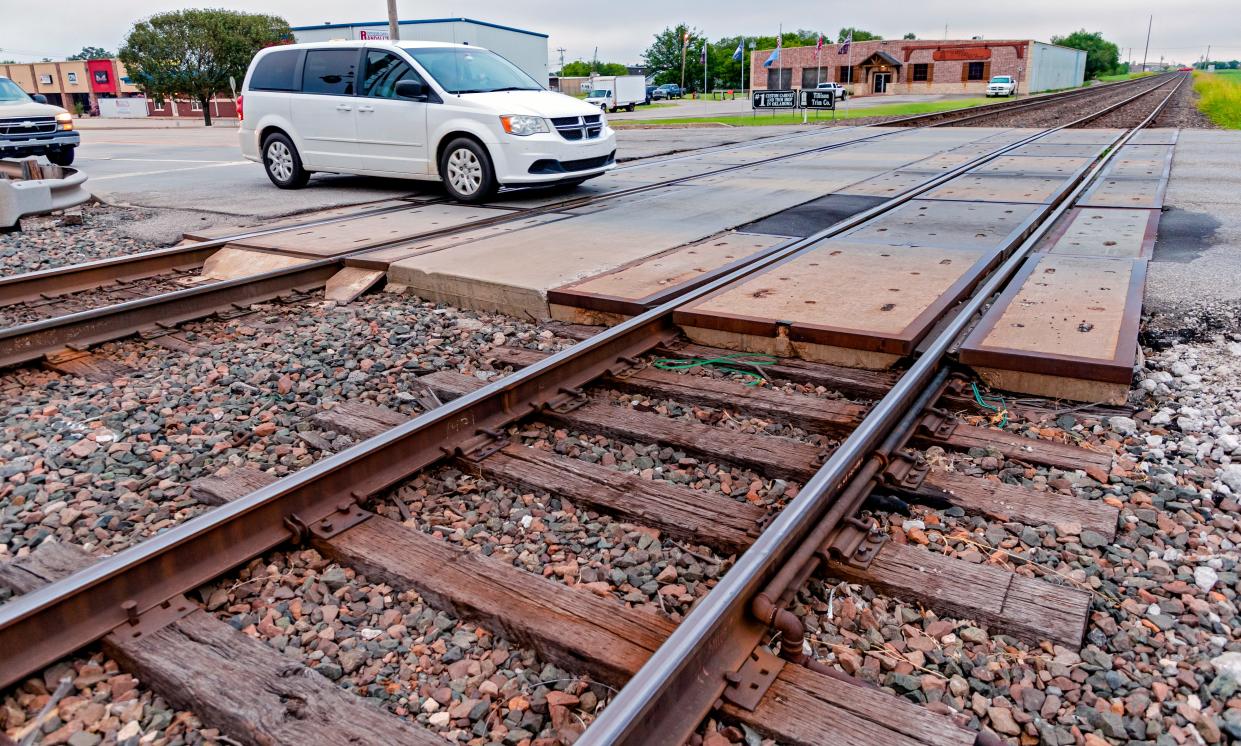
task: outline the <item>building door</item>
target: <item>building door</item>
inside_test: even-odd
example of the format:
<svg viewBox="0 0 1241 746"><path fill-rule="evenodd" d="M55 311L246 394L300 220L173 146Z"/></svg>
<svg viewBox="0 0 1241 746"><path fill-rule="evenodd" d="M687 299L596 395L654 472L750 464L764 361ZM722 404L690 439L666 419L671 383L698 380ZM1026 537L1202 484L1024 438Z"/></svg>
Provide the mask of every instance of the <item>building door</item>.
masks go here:
<svg viewBox="0 0 1241 746"><path fill-rule="evenodd" d="M885 72L877 72L874 76L874 82L872 89L875 94L879 94L886 93L888 87L891 81L891 73Z"/></svg>

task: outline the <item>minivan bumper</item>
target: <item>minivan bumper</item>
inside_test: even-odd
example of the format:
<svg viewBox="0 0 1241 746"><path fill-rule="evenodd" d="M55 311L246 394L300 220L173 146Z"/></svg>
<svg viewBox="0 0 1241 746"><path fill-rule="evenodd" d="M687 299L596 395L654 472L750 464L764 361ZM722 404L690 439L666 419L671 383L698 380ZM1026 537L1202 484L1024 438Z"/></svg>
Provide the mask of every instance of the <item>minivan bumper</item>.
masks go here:
<svg viewBox="0 0 1241 746"><path fill-rule="evenodd" d="M589 142L566 141L558 134L537 135L526 138L511 138L500 146L491 148L497 179L501 185L511 186L554 183L568 179L586 178L604 173L615 167L614 155L616 148L615 132L607 127L602 136ZM589 167L577 169L578 164L589 163ZM551 164L561 164L559 168Z"/></svg>

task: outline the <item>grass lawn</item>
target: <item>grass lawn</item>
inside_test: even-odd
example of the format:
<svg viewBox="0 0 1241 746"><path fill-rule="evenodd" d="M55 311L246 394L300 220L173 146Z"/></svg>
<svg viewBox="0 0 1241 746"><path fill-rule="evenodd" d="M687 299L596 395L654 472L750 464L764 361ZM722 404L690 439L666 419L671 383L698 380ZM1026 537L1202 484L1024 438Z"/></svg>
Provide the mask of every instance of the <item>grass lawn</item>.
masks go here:
<svg viewBox="0 0 1241 746"><path fill-rule="evenodd" d="M1194 88L1198 95L1198 108L1218 126L1229 129L1241 129L1241 70L1228 70L1211 73L1201 72L1194 72Z"/></svg>
<svg viewBox="0 0 1241 746"><path fill-rule="evenodd" d="M961 99L916 103L905 103L887 104L857 109L837 108L836 119L852 119L876 116L899 116L923 114L982 105L996 101L986 98ZM631 125L658 124L693 124L718 123L734 126L754 126L798 124L802 123L802 112L792 113L778 113L774 115L763 112L752 115L733 115L675 118L652 120L625 120L614 124ZM819 111L818 121L832 120L831 111ZM815 114L812 110L807 121L815 122Z"/></svg>

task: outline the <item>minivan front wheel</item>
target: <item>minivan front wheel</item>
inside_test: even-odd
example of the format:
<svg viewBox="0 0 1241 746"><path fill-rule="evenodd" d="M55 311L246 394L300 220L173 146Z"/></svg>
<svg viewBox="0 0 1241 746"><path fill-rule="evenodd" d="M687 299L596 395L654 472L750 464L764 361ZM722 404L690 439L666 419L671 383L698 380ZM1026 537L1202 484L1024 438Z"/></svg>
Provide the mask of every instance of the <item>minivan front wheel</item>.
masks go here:
<svg viewBox="0 0 1241 746"><path fill-rule="evenodd" d="M263 145L263 161L267 175L274 185L282 189L298 189L304 187L308 182L310 175L304 168L296 148L288 137L281 133L274 133L266 138Z"/></svg>
<svg viewBox="0 0 1241 746"><path fill-rule="evenodd" d="M472 203L483 201L491 196L498 188L491 160L484 147L473 140L466 138L458 138L449 143L442 153L439 168L443 184L451 196L458 201Z"/></svg>

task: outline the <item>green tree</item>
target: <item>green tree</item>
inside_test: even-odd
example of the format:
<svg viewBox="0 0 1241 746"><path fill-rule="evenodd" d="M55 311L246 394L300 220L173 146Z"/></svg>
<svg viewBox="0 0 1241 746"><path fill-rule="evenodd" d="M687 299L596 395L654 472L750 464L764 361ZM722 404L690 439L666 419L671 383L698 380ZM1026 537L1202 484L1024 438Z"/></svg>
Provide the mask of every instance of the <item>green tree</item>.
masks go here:
<svg viewBox="0 0 1241 746"><path fill-rule="evenodd" d="M916 35L912 32L907 32L902 38L906 40L916 40Z"/></svg>
<svg viewBox="0 0 1241 746"><path fill-rule="evenodd" d="M683 22L673 27L668 27L655 35L652 43L642 55L648 70L648 75L653 76L656 84L675 83L680 84L682 80L682 48L684 36L688 31L691 40L704 38L702 32L695 28L691 28ZM685 61L686 77L692 79L688 52Z"/></svg>
<svg viewBox="0 0 1241 746"><path fill-rule="evenodd" d="M603 75L624 75L628 73L628 68L624 64L611 62L600 62L596 63L587 61L579 60L567 63L560 74L566 77L580 77L589 76L593 71Z"/></svg>
<svg viewBox="0 0 1241 746"><path fill-rule="evenodd" d="M115 56L110 52L100 47L86 46L78 53L66 58L68 60L81 60L108 59Z"/></svg>
<svg viewBox="0 0 1241 746"><path fill-rule="evenodd" d="M1119 67L1120 54L1117 44L1105 40L1101 32L1087 32L1084 28L1065 36L1053 36L1051 40L1052 44L1078 49L1086 51L1085 78L1090 79L1111 73Z"/></svg>
<svg viewBox="0 0 1241 746"><path fill-rule="evenodd" d="M857 42L884 39L881 35L876 34L854 27L845 27L840 29L837 38L837 43L842 43L848 38L851 32L853 41Z"/></svg>
<svg viewBox="0 0 1241 746"><path fill-rule="evenodd" d="M191 96L201 103L205 124L211 125L209 101L216 92L228 90L230 76L240 81L255 53L265 47L288 42L292 38L288 24L282 17L214 9L187 9L158 14L136 23L118 53L136 86L149 95L170 99L179 94Z"/></svg>

